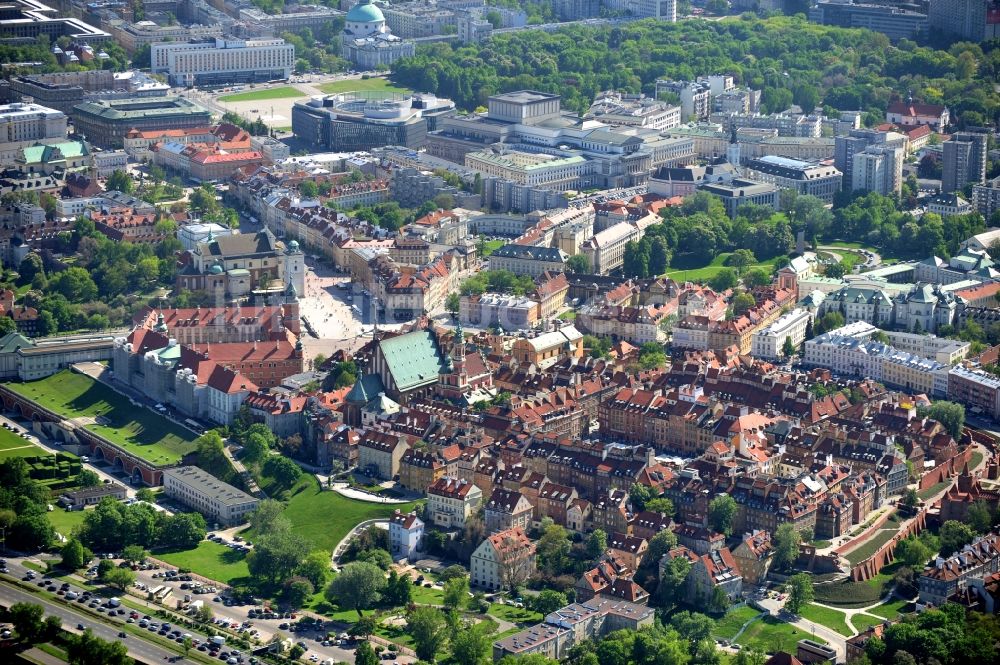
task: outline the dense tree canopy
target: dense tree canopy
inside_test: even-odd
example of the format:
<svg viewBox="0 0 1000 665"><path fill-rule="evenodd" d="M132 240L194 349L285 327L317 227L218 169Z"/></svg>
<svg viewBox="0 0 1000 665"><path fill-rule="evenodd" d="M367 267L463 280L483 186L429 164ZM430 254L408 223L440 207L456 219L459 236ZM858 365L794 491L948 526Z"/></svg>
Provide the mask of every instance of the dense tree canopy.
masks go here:
<svg viewBox="0 0 1000 665"><path fill-rule="evenodd" d="M419 48L416 55L393 63L393 79L403 85L454 99L459 106L469 111L486 104L488 97L500 92L528 88L561 94L565 108L584 111L599 91L611 89L652 94L657 78L690 80L706 72L728 72L743 83L762 90L763 112L781 111L794 102L809 108L819 104L839 110L862 110L881 116L893 95L905 97L911 89L916 98L932 103L945 103L961 123L977 125L995 119L999 101L991 83L1000 69L1000 52L969 44L957 44L949 51L938 51L903 40L893 46L885 35L859 30L847 30L808 22L802 17L776 17L763 20L747 16L739 20L663 22L649 20L614 26L569 26L554 32L520 32L496 36L486 42L459 46L436 42Z"/></svg>

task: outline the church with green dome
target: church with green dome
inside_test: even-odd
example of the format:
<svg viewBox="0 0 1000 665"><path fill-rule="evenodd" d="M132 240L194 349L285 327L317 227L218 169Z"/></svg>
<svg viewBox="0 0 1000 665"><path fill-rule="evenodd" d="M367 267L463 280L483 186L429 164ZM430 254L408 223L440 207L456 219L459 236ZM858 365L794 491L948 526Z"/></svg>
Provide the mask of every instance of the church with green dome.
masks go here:
<svg viewBox="0 0 1000 665"><path fill-rule="evenodd" d="M370 0L360 0L348 12L345 18L345 25L343 33L343 55L361 70L374 70L380 65L389 65L400 58L414 55L415 45L394 35L388 27L382 10Z"/></svg>

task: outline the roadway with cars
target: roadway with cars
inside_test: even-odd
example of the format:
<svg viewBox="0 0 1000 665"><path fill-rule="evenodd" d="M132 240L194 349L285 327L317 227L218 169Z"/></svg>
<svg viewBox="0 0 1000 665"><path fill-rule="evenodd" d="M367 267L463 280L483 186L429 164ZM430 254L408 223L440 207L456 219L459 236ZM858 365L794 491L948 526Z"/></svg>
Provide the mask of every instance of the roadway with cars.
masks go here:
<svg viewBox="0 0 1000 665"><path fill-rule="evenodd" d="M233 603L216 594L191 595L193 600L201 600L211 607L217 620L236 625L245 623L258 630L257 637L265 644L275 634L282 633L297 643L301 642L306 650L302 660L311 662L330 661L352 663L354 659L353 647L337 647L332 641L324 645L326 629L313 627L296 631L290 629L286 623L290 617L278 615L271 619L249 615L253 606ZM55 594L63 583L60 579L46 577L25 566L24 559L7 557L8 575L21 580L23 584L37 585L41 581L52 582L41 586ZM112 637L117 640L118 629L114 629L115 624L127 623L131 612L138 612L132 622L136 628L149 628L140 624L142 614L152 615L156 609L163 609L140 599L122 594L133 606L146 608L139 610L123 606L124 614L103 618L105 625L110 625L114 630ZM179 588L180 580L161 577L169 568L158 570L136 570L137 580L149 588L166 583L174 586L175 598L192 592ZM177 626L172 629L184 632L177 635L165 634L154 629L150 634L158 634L163 639L177 640L180 634L190 634L197 650L209 656L207 636L190 629ZM79 598L68 600L61 594L58 599L49 599L49 603L63 603L69 608L88 607L90 612L97 612L99 607L89 607L90 602L79 602ZM101 620L91 614L74 611L74 615L83 618L82 623L88 627ZM86 593L81 584L71 582L66 589L80 595ZM167 657L181 659L180 655L154 644ZM395 661L402 665L414 659L401 654ZM43 600L27 591L19 591L34 602ZM236 665L249 663L247 656L242 654ZM143 640L142 635L129 635L137 641ZM81 619L76 619L67 628L74 628ZM91 599L104 597L91 592ZM29 574L36 577L31 580L23 580ZM215 653L230 650L224 647ZM154 617L150 621L157 622L161 620Z"/></svg>
<svg viewBox="0 0 1000 665"><path fill-rule="evenodd" d="M47 615L54 615L62 620L64 629L79 633L78 625L83 625L91 630L96 636L109 641L122 641L119 635L120 629L108 623L99 621L92 616L83 614L62 603L54 602L16 587L5 580L0 580L0 604L8 607L19 602L23 602L41 605ZM130 656L147 663L188 661L181 656L158 645L143 639L136 638L124 640Z"/></svg>

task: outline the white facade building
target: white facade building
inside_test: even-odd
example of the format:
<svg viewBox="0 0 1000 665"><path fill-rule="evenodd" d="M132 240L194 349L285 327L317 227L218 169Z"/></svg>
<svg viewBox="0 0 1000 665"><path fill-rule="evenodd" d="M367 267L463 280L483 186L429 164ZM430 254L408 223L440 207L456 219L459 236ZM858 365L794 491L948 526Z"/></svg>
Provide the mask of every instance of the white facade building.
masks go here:
<svg viewBox="0 0 1000 665"><path fill-rule="evenodd" d="M166 493L185 505L194 509L203 514L208 520L228 525L240 524L246 521L246 516L257 508L258 499L230 485L219 480L197 467L191 466L178 467L163 471L163 482Z"/></svg>
<svg viewBox="0 0 1000 665"><path fill-rule="evenodd" d="M190 43L158 43L151 46L151 72L166 74L173 85L183 86L240 83L254 83L289 79L296 63L294 46L279 38L250 40L217 38L213 41Z"/></svg>
<svg viewBox="0 0 1000 665"><path fill-rule="evenodd" d="M466 480L452 477L442 477L427 489L427 515L437 527L463 529L466 521L478 507L482 501L482 490L477 486Z"/></svg>
<svg viewBox="0 0 1000 665"><path fill-rule="evenodd" d="M414 512L406 514L396 510L389 520L390 552L395 558L408 558L417 551L421 544L424 532L424 523Z"/></svg>
<svg viewBox="0 0 1000 665"><path fill-rule="evenodd" d="M37 104L17 102L0 106L0 165L13 165L19 154L21 149L36 142L51 139L65 140L67 133L67 116L63 112Z"/></svg>
<svg viewBox="0 0 1000 665"><path fill-rule="evenodd" d="M786 339L790 339L793 346L797 350L805 339L807 329L812 316L812 312L797 308L782 316L769 326L752 335L752 355L763 359L776 360L784 355L783 350Z"/></svg>

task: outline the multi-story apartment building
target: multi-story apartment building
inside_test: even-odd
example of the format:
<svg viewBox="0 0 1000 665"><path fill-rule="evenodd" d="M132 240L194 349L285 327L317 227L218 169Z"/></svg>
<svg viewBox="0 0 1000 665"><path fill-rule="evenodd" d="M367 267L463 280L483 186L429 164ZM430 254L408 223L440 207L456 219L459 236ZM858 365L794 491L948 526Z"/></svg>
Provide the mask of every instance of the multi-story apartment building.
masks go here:
<svg viewBox="0 0 1000 665"><path fill-rule="evenodd" d="M389 521L390 551L394 558L409 558L419 549L422 543L424 528L424 523L415 512L405 514L398 510L395 510Z"/></svg>
<svg viewBox="0 0 1000 665"><path fill-rule="evenodd" d="M180 86L211 85L225 85L237 83L258 83L276 80L287 80L293 71L295 62L295 47L281 39L225 39L218 37L211 41L183 43L157 43L150 46L151 72L165 74L173 85Z"/></svg>
<svg viewBox="0 0 1000 665"><path fill-rule="evenodd" d="M399 464L399 485L412 492L424 493L429 486L445 475L446 470L445 466L435 454L425 451L409 449L403 455Z"/></svg>
<svg viewBox="0 0 1000 665"><path fill-rule="evenodd" d="M473 553L470 559L470 584L475 587L494 591L505 588L511 589L521 585L535 572L535 545L520 526L489 535Z"/></svg>
<svg viewBox="0 0 1000 665"><path fill-rule="evenodd" d="M747 129L768 130L775 130L780 137L820 138L822 129L822 117L815 115L780 113L765 115L755 114L720 114L711 118L721 123L724 131Z"/></svg>
<svg viewBox="0 0 1000 665"><path fill-rule="evenodd" d="M707 82L699 82L657 80L655 84L655 95L659 99L666 93L676 95L679 99L681 111L682 122L703 121L708 119L712 111L711 94L711 85Z"/></svg>
<svg viewBox="0 0 1000 665"><path fill-rule="evenodd" d="M482 501L482 491L474 484L466 480L446 476L439 479L426 489L428 500L426 510L427 517L434 525L448 529L454 528L459 529L464 528L466 521L478 508Z"/></svg>
<svg viewBox="0 0 1000 665"><path fill-rule="evenodd" d="M1000 378L983 370L962 366L958 366L951 369L948 373L948 399L964 404L975 414L982 414L1000 420Z"/></svg>
<svg viewBox="0 0 1000 665"><path fill-rule="evenodd" d="M898 194L902 183L902 166L904 158L904 152L902 148L892 148L881 146L870 146L862 152L855 155L852 166L851 185L854 191L858 190L874 192L887 196Z"/></svg>
<svg viewBox="0 0 1000 665"><path fill-rule="evenodd" d="M906 137L900 133L863 129L849 131L848 135L834 137L834 161L836 168L843 173L843 188L847 191L867 189L881 193L898 191L901 185L902 153L905 147ZM868 152L869 148L873 148L870 154L879 155L879 148L886 148L882 164L867 165L862 168L858 182L855 182L855 162L858 155ZM875 172L868 177L867 172L879 166L882 170L881 180L875 177ZM901 153L894 152L897 147Z"/></svg>
<svg viewBox="0 0 1000 665"><path fill-rule="evenodd" d="M493 490L488 501L484 505L484 520L487 533L494 533L515 528L529 529L532 523L534 506L520 491L498 488Z"/></svg>
<svg viewBox="0 0 1000 665"><path fill-rule="evenodd" d="M229 526L243 523L251 512L257 509L258 499L216 478L195 466L178 467L163 471L163 483L166 494L187 506L205 515L207 521Z"/></svg>
<svg viewBox="0 0 1000 665"><path fill-rule="evenodd" d="M977 132L967 131L954 133L950 139L942 144L943 155L942 176L942 192L949 193L962 190L967 184L982 185L986 180L986 174L989 133L985 130Z"/></svg>
<svg viewBox="0 0 1000 665"><path fill-rule="evenodd" d="M797 350L805 339L807 329L812 318L812 313L805 309L797 308L782 316L770 325L753 334L751 354L755 357L772 360L776 360L783 356L786 340L790 340L793 347Z"/></svg>
<svg viewBox="0 0 1000 665"><path fill-rule="evenodd" d="M942 32L956 39L978 42L1000 37L1000 27L995 6L988 0L934 0L929 3L929 23Z"/></svg>
<svg viewBox="0 0 1000 665"><path fill-rule="evenodd" d="M943 396L947 394L949 382L948 374L950 368L942 363L901 351L877 341L868 341L831 331L806 342L802 361L807 365L827 368L840 375L865 377L912 392Z"/></svg>
<svg viewBox="0 0 1000 665"><path fill-rule="evenodd" d="M399 475L402 459L411 446L407 439L394 433L384 432L368 428L364 433L358 443L358 467L373 476L385 480L392 479Z"/></svg>
<svg viewBox="0 0 1000 665"><path fill-rule="evenodd" d="M596 233L580 247L580 252L588 258L593 273L602 275L611 273L623 265L625 248L628 243L639 240L643 234L639 227L628 222L621 222Z"/></svg>
<svg viewBox="0 0 1000 665"><path fill-rule="evenodd" d="M532 328L539 321L539 302L529 297L487 293L480 295L471 294L460 298L459 318L463 323L483 328L499 326L505 330L519 330Z"/></svg>
<svg viewBox="0 0 1000 665"><path fill-rule="evenodd" d="M937 557L932 563L925 568L919 579L919 601L937 606L943 605L970 586L972 580L980 580L984 577L1000 571L1000 536L993 534L978 537L948 558Z"/></svg>

